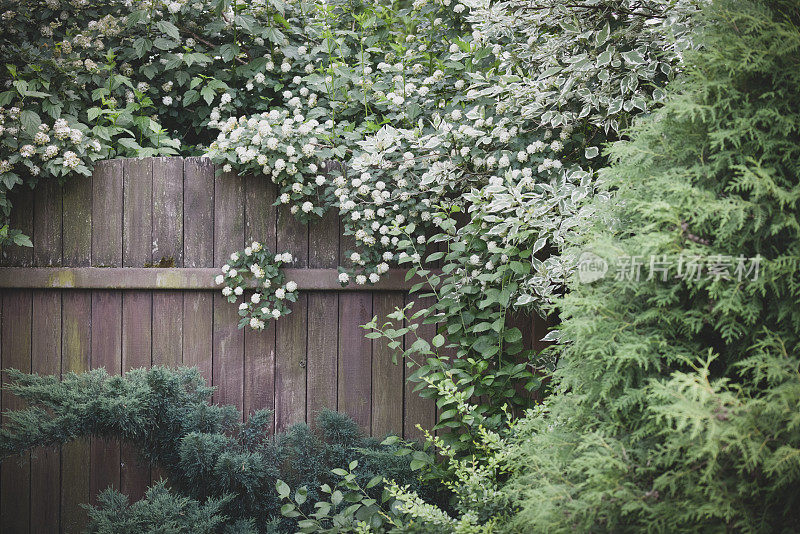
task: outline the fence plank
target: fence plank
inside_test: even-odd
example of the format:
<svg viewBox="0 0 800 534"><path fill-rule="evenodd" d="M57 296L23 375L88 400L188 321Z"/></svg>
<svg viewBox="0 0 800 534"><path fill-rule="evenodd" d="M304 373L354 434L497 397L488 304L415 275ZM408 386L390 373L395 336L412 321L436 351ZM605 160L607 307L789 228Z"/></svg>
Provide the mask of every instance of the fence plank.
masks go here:
<svg viewBox="0 0 800 534"><path fill-rule="evenodd" d="M92 291L92 303L91 364L92 368L103 368L111 375L120 375L122 356L122 294L116 291L96 291ZM90 452L91 471L90 476L90 492L92 503L96 503L98 493L109 487L120 489L120 445L118 440L91 439Z"/></svg>
<svg viewBox="0 0 800 534"><path fill-rule="evenodd" d="M2 368L14 368L27 372L31 371L32 306L31 291L11 291L4 294L2 300L3 311L2 338ZM22 533L29 532L31 511L30 494L30 480L31 466L30 453L25 453L19 457L14 457L4 462L0 476L0 523L7 532ZM2 393L2 406L5 411L23 408L25 403L5 390Z"/></svg>
<svg viewBox="0 0 800 534"><path fill-rule="evenodd" d="M31 467L31 508L36 512L31 514L31 532L39 532L57 531L59 527L61 479L60 469L61 455L60 446L36 448L33 452ZM32 316L37 328L36 335L32 336L31 344L32 354L32 372L44 375L61 375L61 291L35 290L32 297L33 303ZM60 224L60 194L58 200ZM60 260L60 245L57 252Z"/></svg>
<svg viewBox="0 0 800 534"><path fill-rule="evenodd" d="M40 183L35 191L33 227L33 243L34 265L43 266L61 266L62 254L62 188L58 181L53 178Z"/></svg>
<svg viewBox="0 0 800 534"><path fill-rule="evenodd" d="M152 354L151 334L152 316L152 297L150 292L144 291L131 291L123 293L122 306L122 373L135 368L150 367ZM121 491L134 500L140 499L150 481L150 469L140 461L138 453L132 446L123 444L121 448Z"/></svg>
<svg viewBox="0 0 800 534"><path fill-rule="evenodd" d="M387 346L387 341L383 339L374 339L372 343L372 423L371 434L380 437L392 432L401 436L403 429L403 371L402 360L397 364L393 363L392 358L396 352ZM377 316L379 325L385 323L387 315L393 312L396 307L403 308L403 293L375 293L373 297L373 315Z"/></svg>
<svg viewBox="0 0 800 534"><path fill-rule="evenodd" d="M368 293L344 293L339 296L339 347L338 370L338 410L349 414L361 428L368 432L371 427L371 363L372 357L370 340L366 339L360 325L368 323L372 316L372 295Z"/></svg>
<svg viewBox="0 0 800 534"><path fill-rule="evenodd" d="M214 394L215 402L233 405L241 410L243 405L244 339L243 332L238 329L238 313L235 306L227 302L220 294L216 294L214 300L214 312L212 372L213 384L218 387ZM241 249L244 243L244 179L231 173L215 177L214 236L214 262L216 267L220 267L227 261L230 254Z"/></svg>
<svg viewBox="0 0 800 534"><path fill-rule="evenodd" d="M317 414L322 408L337 409L338 401L337 397L338 337L338 315L339 295L334 293L310 292L308 296L308 358L307 379L309 393L307 401L307 418L313 424ZM309 226L309 268L336 268L338 263L339 250L339 223L337 214L332 209L322 219L311 222Z"/></svg>
<svg viewBox="0 0 800 534"><path fill-rule="evenodd" d="M276 429L281 430L293 423L306 421L306 403L307 385L306 381L307 353L307 314L308 296L301 293L297 302L291 306L292 312L289 316L281 318L276 324L275 405ZM308 228L297 221L284 205L278 209L277 220L277 241L276 252L289 251L295 259L294 266L299 268L306 267L308 263Z"/></svg>
<svg viewBox="0 0 800 534"><path fill-rule="evenodd" d="M183 257L185 267L212 267L214 263L214 178L215 168L208 158L185 158L184 163L184 204L183 209L184 217Z"/></svg>
<svg viewBox="0 0 800 534"><path fill-rule="evenodd" d="M425 428L432 428L435 422L435 404L432 399L427 399L420 397L418 392L413 390L420 384L408 382L407 378L416 370L416 366L409 367L406 360L404 368L404 425L403 434L406 439L418 439L422 437L422 433L416 428L417 424ZM420 325L416 333L411 333L404 335L404 345L407 350L418 337L430 340L435 334L435 325ZM406 295L406 305L414 301L415 305L408 313L409 316L421 308L432 305L431 298L419 298L415 295Z"/></svg>
<svg viewBox="0 0 800 534"><path fill-rule="evenodd" d="M178 267L183 266L183 161L179 158L162 158L153 159L153 263L158 264L164 263ZM176 291L155 291L153 294L152 361L154 365L162 365L174 368L181 364L182 356L182 346L183 314L177 312L183 308L183 293Z"/></svg>
<svg viewBox="0 0 800 534"><path fill-rule="evenodd" d="M92 199L92 178L83 177L69 178L63 187L62 206L62 245L63 249L62 262L63 266L88 266L91 262Z"/></svg>
<svg viewBox="0 0 800 534"><path fill-rule="evenodd" d="M137 268L131 267L117 268L72 267L50 268L0 267L0 288L107 289L145 289L218 290L213 278L221 271L217 268ZM336 269L292 268L284 268L287 279L296 281L300 290L311 291L362 292L407 290L412 284L404 280L406 271L399 269L391 269L376 285L350 285L343 289L338 281L338 273ZM260 283L252 279L245 287L256 288Z"/></svg>
<svg viewBox="0 0 800 534"><path fill-rule="evenodd" d="M152 177L153 163L152 159L125 159L124 163L123 216L123 265L127 267L141 267L152 262Z"/></svg>
<svg viewBox="0 0 800 534"><path fill-rule="evenodd" d="M274 409L275 352L276 328L270 325L260 333L245 327L244 336L244 378L243 405L245 417L257 409ZM245 244L250 244L254 241L260 242L271 251L275 252L276 240L276 212L274 205L277 187L262 176L247 176L245 180Z"/></svg>
<svg viewBox="0 0 800 534"><path fill-rule="evenodd" d="M153 221L153 262L157 263L163 259L177 267L183 267L183 226L184 222L183 203L183 160L179 158L172 158L160 157L153 159L153 176L152 181L153 195L152 199Z"/></svg>
<svg viewBox="0 0 800 534"><path fill-rule="evenodd" d="M97 163L94 171L92 193L92 204L98 208L93 212L92 224L92 265L122 267L123 221L123 178L124 166L122 160L110 160Z"/></svg>
<svg viewBox="0 0 800 534"><path fill-rule="evenodd" d="M212 267L214 263L214 166L208 158L185 158L184 163L184 216L183 261L185 267ZM183 353L182 360L184 365L197 367L205 377L208 384L212 383L213 294L208 293L185 292L183 296Z"/></svg>
<svg viewBox="0 0 800 534"><path fill-rule="evenodd" d="M87 520L86 511L80 506L90 500L90 454L88 439L81 439L65 444L62 448L62 493L61 497L62 531L71 533L80 531L85 525ZM62 296L62 371L67 372L85 372L90 368L92 327L91 298L90 291L66 291Z"/></svg>

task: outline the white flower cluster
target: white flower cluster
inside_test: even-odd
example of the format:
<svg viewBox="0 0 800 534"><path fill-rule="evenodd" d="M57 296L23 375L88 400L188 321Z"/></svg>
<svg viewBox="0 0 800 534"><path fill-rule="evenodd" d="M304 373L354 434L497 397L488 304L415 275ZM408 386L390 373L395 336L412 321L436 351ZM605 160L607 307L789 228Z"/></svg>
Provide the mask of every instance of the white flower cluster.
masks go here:
<svg viewBox="0 0 800 534"><path fill-rule="evenodd" d="M321 138L330 136L329 124L321 124L315 119L307 119L300 113L291 113L285 110L274 110L249 117L232 118L222 121L214 120L211 124L220 130L218 137L211 145L207 154L216 161L229 161L225 170L230 170L233 163L240 172L247 169L269 176L279 187L279 203L290 205L291 212L302 220L307 220L312 216L321 216L326 206L319 201L320 190L327 182L320 169L319 149L323 142Z"/></svg>
<svg viewBox="0 0 800 534"><path fill-rule="evenodd" d="M255 241L242 251L232 253L227 264L222 266L221 273L215 279L216 285L223 286L221 292L232 304L242 298L242 302L237 306L241 319L240 326L248 325L255 330L263 330L268 320L275 320L290 313L288 302L296 302L298 285L293 281L284 282L285 276L281 267L294 261L292 255L288 252L274 255L259 242ZM244 297L245 291L252 288L253 292L248 299ZM252 281L249 285L247 279Z"/></svg>

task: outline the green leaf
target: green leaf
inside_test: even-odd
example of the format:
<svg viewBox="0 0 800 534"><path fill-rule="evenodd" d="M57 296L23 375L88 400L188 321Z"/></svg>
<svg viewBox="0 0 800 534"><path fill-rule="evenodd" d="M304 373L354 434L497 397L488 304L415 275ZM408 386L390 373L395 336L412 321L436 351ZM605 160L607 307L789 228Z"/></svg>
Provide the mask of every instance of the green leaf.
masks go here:
<svg viewBox="0 0 800 534"><path fill-rule="evenodd" d="M20 122L24 130L33 136L37 132L40 125L42 121L38 114L33 111L29 110L23 110L20 115Z"/></svg>
<svg viewBox="0 0 800 534"><path fill-rule="evenodd" d="M280 479L276 481L276 489L278 493L280 498L283 499L289 497L291 491L288 485Z"/></svg>
<svg viewBox="0 0 800 534"><path fill-rule="evenodd" d="M162 20L157 22L156 26L160 31L176 40L180 40L180 34L178 29L175 25L170 22L165 20Z"/></svg>
<svg viewBox="0 0 800 534"><path fill-rule="evenodd" d="M13 241L16 245L26 247L32 247L33 245L30 238L22 233L18 233L13 236Z"/></svg>
<svg viewBox="0 0 800 534"><path fill-rule="evenodd" d="M437 348L442 346L445 342L445 339L443 335L439 334L438 334L432 339L431 344L432 342L433 346Z"/></svg>

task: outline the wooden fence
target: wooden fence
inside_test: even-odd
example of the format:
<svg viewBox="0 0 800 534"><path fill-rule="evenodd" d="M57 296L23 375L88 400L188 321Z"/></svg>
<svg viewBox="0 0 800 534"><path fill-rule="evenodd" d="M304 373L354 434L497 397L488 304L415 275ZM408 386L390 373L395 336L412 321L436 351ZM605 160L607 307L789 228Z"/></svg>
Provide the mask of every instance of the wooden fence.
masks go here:
<svg viewBox="0 0 800 534"><path fill-rule="evenodd" d="M204 158L154 158L105 161L97 165L92 178L76 178L64 185L43 182L35 191L15 195L12 226L33 237L34 248L9 247L1 253L0 366L50 375L101 367L114 374L150 365L197 366L216 388L214 401L238 406L246 414L261 408L274 409L274 428L279 430L294 422L311 421L318 410L326 407L349 413L365 431L378 436L392 431L416 438L416 424L431 427L435 416L434 404L415 395L405 383L406 366L393 364L385 342L368 340L359 326L410 301L402 272L393 272L376 287L342 289L336 279L347 245L334 212L308 226L296 222L287 209L274 207L275 186L261 177L215 176L215 168ZM0 468L0 529L4 532L78 532L87 519L79 504L94 501L97 493L111 485L138 499L153 477L149 469L138 464L135 453L124 445L93 440L48 450L38 450L19 461L7 460ZM292 313L260 332L237 329L237 306L228 303L213 286L213 277L230 253L257 239L276 252L289 251L297 259L287 277L298 282L301 293ZM1 410L19 408L19 401L3 391ZM422 326L424 336L433 336L432 326ZM530 339L532 328L522 330Z"/></svg>

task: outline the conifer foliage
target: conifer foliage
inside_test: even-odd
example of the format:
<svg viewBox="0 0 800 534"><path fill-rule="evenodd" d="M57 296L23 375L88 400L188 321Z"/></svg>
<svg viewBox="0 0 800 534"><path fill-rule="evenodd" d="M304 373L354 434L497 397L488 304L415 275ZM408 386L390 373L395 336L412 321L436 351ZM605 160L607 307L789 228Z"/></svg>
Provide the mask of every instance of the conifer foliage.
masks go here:
<svg viewBox="0 0 800 534"><path fill-rule="evenodd" d="M764 1L718 0L705 11L701 50L689 56L689 68L664 107L635 125L629 140L617 143L610 152L613 164L604 175L612 200L597 202L599 218L575 254L593 253L608 262L607 276L589 284L576 279L562 303L557 391L540 413L521 424L516 460L519 468L508 489L522 495L514 529L519 532L626 531L793 532L800 523L800 314L800 43L800 4L795 0ZM746 263L746 277L737 272L740 257L761 259L758 274ZM650 257L674 267L664 274L658 269L649 281ZM643 263L639 280L626 271L636 256ZM699 272L687 271L687 259L698 256L703 267Z"/></svg>
<svg viewBox="0 0 800 534"><path fill-rule="evenodd" d="M410 468L411 456L395 454L401 446L381 445L379 440L364 437L354 422L344 415L329 411L320 412L314 432L306 424L296 424L283 433L271 436L272 416L266 409L252 413L245 423L236 407L210 404L212 390L196 369L170 370L159 366L151 369L135 369L122 376L110 376L102 369L62 377L32 375L9 369L6 389L28 402L28 409L5 412L4 428L0 431L0 460L38 446L61 444L83 436L118 438L134 445L146 462L159 467L166 475L168 484L154 484L143 499L130 505L126 496L109 489L99 498L99 507L90 510L89 532L204 532L247 533L295 531L297 520L281 517L281 500L275 488L279 479L296 488L307 487L306 504L299 507L307 513L313 512L312 504L322 499L319 488L325 484L335 485L339 478L330 471L357 459L356 481L363 487L376 475L396 480L436 502L433 482L424 487ZM382 486L372 484L372 498L381 499Z"/></svg>

